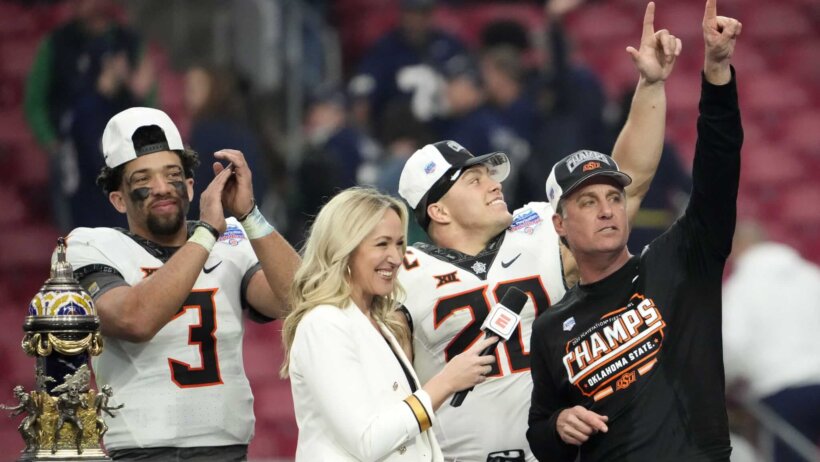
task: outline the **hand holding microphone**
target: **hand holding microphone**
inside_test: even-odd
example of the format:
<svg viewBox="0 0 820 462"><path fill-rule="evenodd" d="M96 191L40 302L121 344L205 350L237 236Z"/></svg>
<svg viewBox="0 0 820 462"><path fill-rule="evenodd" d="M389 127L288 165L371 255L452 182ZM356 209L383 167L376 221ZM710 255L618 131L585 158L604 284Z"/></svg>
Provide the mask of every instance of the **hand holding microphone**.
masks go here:
<svg viewBox="0 0 820 462"><path fill-rule="evenodd" d="M507 341L512 335L520 323L520 313L527 301L528 297L524 292L517 288L511 287L505 294L499 303L493 307L482 326L482 330L486 333L483 341L490 339L498 339L498 341L493 342L485 346L478 356L482 357L493 354L497 346L499 341ZM454 407L460 406L468 393L474 388L472 387L462 390L454 394L451 400L450 405Z"/></svg>

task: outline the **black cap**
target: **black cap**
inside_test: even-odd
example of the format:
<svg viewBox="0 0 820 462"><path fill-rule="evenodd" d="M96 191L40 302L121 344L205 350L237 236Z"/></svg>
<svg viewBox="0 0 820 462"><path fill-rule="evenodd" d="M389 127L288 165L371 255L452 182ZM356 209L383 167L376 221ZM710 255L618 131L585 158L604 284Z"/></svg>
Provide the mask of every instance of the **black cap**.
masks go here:
<svg viewBox="0 0 820 462"><path fill-rule="evenodd" d="M546 192L548 200L555 210L562 197L573 191L585 181L595 176L602 175L614 178L621 186L625 187L632 183L631 177L621 171L614 159L607 155L599 152L587 150L582 150L571 154L555 164L546 182Z"/></svg>

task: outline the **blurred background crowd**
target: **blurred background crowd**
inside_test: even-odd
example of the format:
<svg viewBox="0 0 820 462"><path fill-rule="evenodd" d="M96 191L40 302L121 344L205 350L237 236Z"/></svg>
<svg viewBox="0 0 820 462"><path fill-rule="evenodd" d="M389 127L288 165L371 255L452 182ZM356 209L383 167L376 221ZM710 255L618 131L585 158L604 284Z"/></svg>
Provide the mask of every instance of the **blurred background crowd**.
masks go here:
<svg viewBox="0 0 820 462"><path fill-rule="evenodd" d="M27 303L46 278L55 238L78 226L127 226L93 181L104 163L98 142L108 118L129 106L146 105L166 110L203 162L195 177L197 196L212 178L213 151L226 147L243 151L254 173L254 190L262 211L298 250L310 219L335 191L362 183L396 194L403 161L418 148L437 139L454 139L476 154L507 151L516 172L503 185L510 208L545 199L544 180L554 161L582 147L608 153L625 119L637 75L625 46L638 44L645 0L196 0L2 0L0 8L0 188L0 323L8 327L0 342L0 401L9 401L13 384L33 385L33 361L20 351L21 325ZM735 431L750 444L735 450L738 461L771 455L773 434L793 435L792 427L814 429L814 436L794 443L815 455L820 417L778 418L811 404L820 410L820 273L820 35L820 3L816 0L720 0L721 11L744 22L744 37L734 58L740 79L739 88L745 134L738 214L742 220L726 297L727 374ZM629 245L634 254L675 219L688 198L702 60L701 0L657 0L656 29L667 28L683 40L683 52L668 83L667 143L658 173L637 220ZM250 452L253 460L288 460L294 455L296 431L289 385L277 378L281 349L277 325L248 326L244 361L256 398L257 428ZM0 424L0 445L9 449L23 446L12 422ZM409 242L426 238L414 227ZM191 218L198 218L197 203L192 203Z"/></svg>

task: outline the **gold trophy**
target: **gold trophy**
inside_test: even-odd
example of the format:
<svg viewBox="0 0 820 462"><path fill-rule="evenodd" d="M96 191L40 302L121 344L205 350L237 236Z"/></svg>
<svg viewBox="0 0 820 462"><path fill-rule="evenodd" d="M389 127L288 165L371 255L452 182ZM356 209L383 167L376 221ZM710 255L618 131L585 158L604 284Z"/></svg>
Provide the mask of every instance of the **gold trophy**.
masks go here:
<svg viewBox="0 0 820 462"><path fill-rule="evenodd" d="M50 277L31 301L23 328L25 332L21 347L27 354L35 357L35 390L27 393L22 385L14 387L13 394L18 403L11 406L0 405L2 409L10 410L12 416L26 414L17 428L26 444L17 461L109 461L100 445L102 436L108 428L103 417L104 413L114 418L113 412L124 405L109 407L108 402L113 393L110 387L104 386L100 393L90 388L91 374L88 364L89 355L100 355L104 346L99 329L99 320L91 298L74 277L71 265L67 262L65 240L61 236L58 240L56 261L52 264Z"/></svg>

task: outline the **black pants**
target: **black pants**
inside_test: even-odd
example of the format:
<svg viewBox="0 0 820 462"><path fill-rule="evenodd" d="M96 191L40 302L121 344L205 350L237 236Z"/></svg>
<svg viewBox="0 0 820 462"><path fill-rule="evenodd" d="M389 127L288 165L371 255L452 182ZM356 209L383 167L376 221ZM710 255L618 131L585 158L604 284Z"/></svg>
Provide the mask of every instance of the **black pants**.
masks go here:
<svg viewBox="0 0 820 462"><path fill-rule="evenodd" d="M109 451L109 455L113 460L128 461L173 462L246 462L248 445L233 445L231 446L177 448L171 447L149 448L137 448L113 450Z"/></svg>

